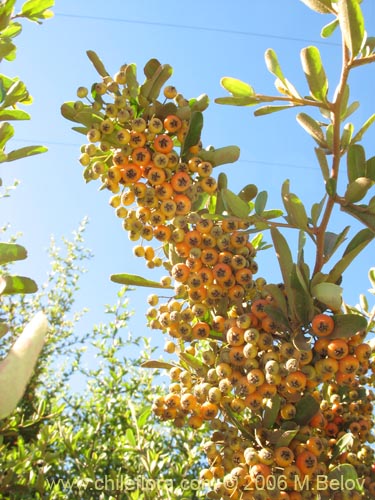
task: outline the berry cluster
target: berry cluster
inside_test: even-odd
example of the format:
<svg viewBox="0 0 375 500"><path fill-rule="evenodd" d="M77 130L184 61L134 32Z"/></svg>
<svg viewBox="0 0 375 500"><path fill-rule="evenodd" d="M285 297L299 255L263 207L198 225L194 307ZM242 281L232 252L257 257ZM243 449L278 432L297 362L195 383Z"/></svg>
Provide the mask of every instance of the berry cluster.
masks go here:
<svg viewBox="0 0 375 500"><path fill-rule="evenodd" d="M315 316L305 324L295 324L289 314L290 329L277 319L278 294L284 297L288 317L288 291L284 285L268 286L262 277L253 278L259 269L255 260L257 245L249 240L249 221L234 214L227 208L217 210L220 187L212 174L214 162L209 161L192 124L194 102L189 102L171 86L164 87L165 103L142 97L146 84L135 92L129 84L127 67L123 67L113 78L106 76L91 89L95 101L86 105L81 101L74 102L74 110L87 128L83 130L89 142L83 146L80 161L85 168L85 180L101 179L103 187L113 192L110 202L132 241L137 242L133 254L145 258L149 268L163 265L169 274L161 279L161 285L174 290L174 296L162 304L155 293L149 297L148 321L151 328L161 330L169 336L164 350L178 355L180 361L171 367L169 393L154 400L153 411L162 421L171 420L177 426L189 425L196 430L205 424L212 433L211 439L202 445L209 464L201 473L201 479L210 483L206 498L256 500L281 499L287 500L314 499L374 498L375 492L374 451L368 444L374 442L372 430L373 394L367 387L373 383L375 365L371 358L371 348L364 341L363 331L335 337L335 321L330 306L315 302ZM342 464L349 464L357 477L363 480L363 486L340 492L330 491L329 480L336 477ZM311 342L302 347L296 342L297 334L310 337ZM319 491L318 477L327 477L327 491ZM77 97L86 98L88 90L80 87ZM151 244L151 240L158 240L159 254Z"/></svg>

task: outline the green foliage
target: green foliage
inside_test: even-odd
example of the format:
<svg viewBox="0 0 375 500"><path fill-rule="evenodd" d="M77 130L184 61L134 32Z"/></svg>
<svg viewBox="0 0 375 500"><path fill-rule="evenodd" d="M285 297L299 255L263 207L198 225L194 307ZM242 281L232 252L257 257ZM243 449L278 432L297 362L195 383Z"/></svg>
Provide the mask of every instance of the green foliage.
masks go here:
<svg viewBox="0 0 375 500"><path fill-rule="evenodd" d="M79 321L85 311L76 311L75 300L85 263L91 254L82 244L86 221L82 222L72 241L64 240L64 251L59 250L52 239L50 253L52 260L49 276L41 291L29 298L3 299L3 314L15 337L24 323L35 311L45 307L50 325L49 336L33 377L16 412L0 423L0 467L8 472L0 480L0 496L21 499L82 499L99 498L114 499L122 495L131 499L148 500L166 497L173 499L201 499L192 488L181 489L184 479L188 486L198 476L199 450L197 437L192 431L175 429L170 426L162 431L159 424L152 417L150 407L155 396L161 392L161 388L153 385L153 373L140 367L141 363L151 363L152 349L147 338L134 338L126 331L130 315L126 288L119 290L116 304L106 307L108 321L95 326L84 334L80 332ZM0 341L0 351L6 349L10 339ZM95 361L90 368L86 368L88 355ZM78 379L82 388L74 390ZM140 355L132 356L131 351L138 351Z"/></svg>

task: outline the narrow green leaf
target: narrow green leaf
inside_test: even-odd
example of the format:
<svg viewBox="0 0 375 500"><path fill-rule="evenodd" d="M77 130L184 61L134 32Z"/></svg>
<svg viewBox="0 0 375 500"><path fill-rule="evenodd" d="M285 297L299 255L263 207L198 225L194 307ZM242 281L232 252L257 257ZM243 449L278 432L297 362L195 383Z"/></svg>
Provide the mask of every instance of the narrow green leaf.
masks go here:
<svg viewBox="0 0 375 500"><path fill-rule="evenodd" d="M204 365L204 363L196 357L190 354L185 352L181 352L179 355L180 359L184 361L188 366L196 370L197 370L201 369Z"/></svg>
<svg viewBox="0 0 375 500"><path fill-rule="evenodd" d="M259 192L255 200L254 208L256 213L256 214L261 215L263 212L265 208L267 201L268 197L268 193L266 191L262 191L260 192Z"/></svg>
<svg viewBox="0 0 375 500"><path fill-rule="evenodd" d="M0 38L0 60L6 58L4 59L10 60L14 60L16 51L16 46L8 39L4 40Z"/></svg>
<svg viewBox="0 0 375 500"><path fill-rule="evenodd" d="M203 114L200 112L193 112L191 118L188 131L181 149L181 156L184 160L189 153L189 148L198 144L200 139L203 126Z"/></svg>
<svg viewBox="0 0 375 500"><path fill-rule="evenodd" d="M224 88L234 96L236 97L249 96L253 96L255 93L253 88L248 84L238 79L230 77L223 77L220 82L223 88Z"/></svg>
<svg viewBox="0 0 375 500"><path fill-rule="evenodd" d="M199 152L200 158L205 161L209 161L214 167L221 165L232 163L236 162L240 155L240 149L236 146L228 146L220 148L211 150L203 150Z"/></svg>
<svg viewBox="0 0 375 500"><path fill-rule="evenodd" d="M342 232L338 234L328 231L325 232L324 243L323 254L325 262L327 262L338 248L345 240L351 226L346 226Z"/></svg>
<svg viewBox="0 0 375 500"><path fill-rule="evenodd" d="M363 492L363 483L359 479L356 470L353 465L346 463L340 464L328 472L327 479L327 484L342 485L349 485L357 491Z"/></svg>
<svg viewBox="0 0 375 500"><path fill-rule="evenodd" d="M348 150L347 159L347 173L349 182L353 182L357 178L365 176L366 168L366 162L365 151L362 145L357 145L350 146Z"/></svg>
<svg viewBox="0 0 375 500"><path fill-rule="evenodd" d="M325 188L326 186L326 191L329 196L333 197L336 195L337 189L337 180L334 178L330 178L326 181Z"/></svg>
<svg viewBox="0 0 375 500"><path fill-rule="evenodd" d="M270 318L275 322L278 328L282 329L283 333L284 332L291 330L291 327L288 318L279 307L272 305L268 305L265 307L265 311Z"/></svg>
<svg viewBox="0 0 375 500"><path fill-rule="evenodd" d="M30 96L25 85L22 81L16 79L8 89L4 98L4 100L1 106L2 109L12 106L27 99Z"/></svg>
<svg viewBox="0 0 375 500"><path fill-rule="evenodd" d="M282 71L276 54L274 50L272 49L267 49L265 53L265 60L267 68L269 71L271 73L275 76L285 85L286 85L286 81Z"/></svg>
<svg viewBox="0 0 375 500"><path fill-rule="evenodd" d="M309 394L305 394L296 404L296 416L294 419L295 422L300 425L304 425L308 423L317 412L318 412L320 407L319 404L315 398Z"/></svg>
<svg viewBox="0 0 375 500"><path fill-rule="evenodd" d="M321 33L321 37L323 38L327 38L331 36L339 25L339 23L338 19L335 19L329 23L322 28Z"/></svg>
<svg viewBox="0 0 375 500"><path fill-rule="evenodd" d="M290 286L287 290L289 300L294 318L294 320L303 325L309 324L314 314L314 309L313 300L299 268L296 264L293 264L290 276Z"/></svg>
<svg viewBox="0 0 375 500"><path fill-rule="evenodd" d="M139 429L142 429L146 424L151 414L151 409L149 408L145 409L138 418L137 421L137 425Z"/></svg>
<svg viewBox="0 0 375 500"><path fill-rule="evenodd" d="M204 111L208 106L210 101L208 95L206 94L202 94L196 98L190 99L189 102L189 106L192 112L193 111Z"/></svg>
<svg viewBox="0 0 375 500"><path fill-rule="evenodd" d="M0 110L0 121L11 120L28 120L30 119L30 115L24 111L22 110L15 109L13 109L8 110Z"/></svg>
<svg viewBox="0 0 375 500"><path fill-rule="evenodd" d="M277 228L271 227L270 231L281 272L283 277L283 281L286 287L289 287L290 281L290 276L292 269L293 265L293 261L291 251L289 247L285 238Z"/></svg>
<svg viewBox="0 0 375 500"><path fill-rule="evenodd" d="M170 369L174 367L175 366L169 363L156 360L148 360L142 363L141 362L141 367L144 368L166 369Z"/></svg>
<svg viewBox="0 0 375 500"><path fill-rule="evenodd" d="M144 73L147 79L152 79L156 72L161 68L161 64L157 59L153 58L148 61L144 67Z"/></svg>
<svg viewBox="0 0 375 500"><path fill-rule="evenodd" d="M1 36L1 37L6 38L13 38L17 36L21 33L22 29L22 25L20 23L16 22L11 22L10 24L3 29L0 26Z"/></svg>
<svg viewBox="0 0 375 500"><path fill-rule="evenodd" d="M87 50L86 53L91 62L96 70L100 76L104 78L104 77L109 76L109 74L105 68L103 63L99 57L95 52L91 50Z"/></svg>
<svg viewBox="0 0 375 500"><path fill-rule="evenodd" d="M242 218L246 218L250 212L250 208L248 204L237 195L228 189L221 190L224 203L229 213L234 216Z"/></svg>
<svg viewBox="0 0 375 500"><path fill-rule="evenodd" d="M348 184L344 197L347 203L354 203L359 201L363 199L366 195L368 191L374 183L374 181L365 177L358 177L353 181Z"/></svg>
<svg viewBox="0 0 375 500"><path fill-rule="evenodd" d="M126 85L129 91L129 96L133 98L137 98L139 91L139 86L136 75L136 66L133 62L132 64L128 64L126 67L125 73L126 77Z"/></svg>
<svg viewBox="0 0 375 500"><path fill-rule="evenodd" d="M298 122L311 136L318 144L320 146L327 149L327 144L325 140L324 134L318 122L311 117L305 113L299 113L296 118Z"/></svg>
<svg viewBox="0 0 375 500"><path fill-rule="evenodd" d="M341 117L342 120L344 120L348 118L351 115L358 109L360 105L359 101L353 101L346 109L343 113Z"/></svg>
<svg viewBox="0 0 375 500"><path fill-rule="evenodd" d="M370 210L368 206L364 205L352 205L342 205L341 210L351 215L357 219L363 224L370 230L375 234L375 221L374 212Z"/></svg>
<svg viewBox="0 0 375 500"><path fill-rule="evenodd" d="M374 181L375 181L375 156L373 157L372 157L366 161L365 176L366 177Z"/></svg>
<svg viewBox="0 0 375 500"><path fill-rule="evenodd" d="M326 199L326 194L319 203L315 203L312 205L311 212L311 220L313 225L316 226L318 222L318 220L322 212Z"/></svg>
<svg viewBox="0 0 375 500"><path fill-rule="evenodd" d="M0 150L3 149L8 140L12 138L14 134L14 128L11 124L7 123L0 123Z"/></svg>
<svg viewBox="0 0 375 500"><path fill-rule="evenodd" d="M326 283L321 283L314 286L311 291L312 295L318 300L329 307L331 310L335 311L339 310L342 304L342 288L336 284L332 283L324 282Z"/></svg>
<svg viewBox="0 0 375 500"><path fill-rule="evenodd" d="M374 114L370 116L362 126L355 136L353 137L352 142L353 144L362 140L364 134L375 121L375 114Z"/></svg>
<svg viewBox="0 0 375 500"><path fill-rule="evenodd" d="M299 197L292 193L288 193L283 200L284 201L284 205L288 215L288 221L298 228L303 230L307 228L308 224L308 220L306 211L304 206L302 202Z"/></svg>
<svg viewBox="0 0 375 500"><path fill-rule="evenodd" d="M273 298L275 305L280 308L284 315L287 316L288 312L286 300L284 293L279 286L278 286L274 284L267 284L264 286L264 290Z"/></svg>
<svg viewBox="0 0 375 500"><path fill-rule="evenodd" d="M302 67L309 87L311 96L321 102L325 102L326 100L328 89L328 82L319 51L315 46L311 46L306 48L302 49L301 54Z"/></svg>
<svg viewBox="0 0 375 500"><path fill-rule="evenodd" d="M343 129L343 132L340 141L340 148L342 151L346 150L349 145L351 142L354 130L354 125L351 123L346 123Z"/></svg>
<svg viewBox="0 0 375 500"><path fill-rule="evenodd" d="M9 330L9 329L8 325L2 322L0 322L0 340Z"/></svg>
<svg viewBox="0 0 375 500"><path fill-rule="evenodd" d="M240 191L238 195L243 201L247 202L247 203L253 199L257 196L258 190L257 186L253 184L248 184Z"/></svg>
<svg viewBox="0 0 375 500"><path fill-rule="evenodd" d="M262 215L261 213L262 219L270 220L271 219L280 217L284 215L284 214L283 210L279 209L271 209L269 210L263 210Z"/></svg>
<svg viewBox="0 0 375 500"><path fill-rule="evenodd" d="M333 12L331 0L301 0L303 3L316 12L324 14L328 14Z"/></svg>
<svg viewBox="0 0 375 500"><path fill-rule="evenodd" d="M281 403L281 397L277 394L268 400L263 412L262 421L262 427L266 429L271 429L275 423L280 409Z"/></svg>
<svg viewBox="0 0 375 500"><path fill-rule="evenodd" d="M338 17L345 42L346 45L350 51L353 58L356 57L361 49L365 33L364 21L359 1L357 0L337 0Z"/></svg>
<svg viewBox="0 0 375 500"><path fill-rule="evenodd" d="M129 427L129 428L126 429L125 433L125 437L127 441L132 447L136 447L137 444L133 429Z"/></svg>
<svg viewBox="0 0 375 500"><path fill-rule="evenodd" d="M250 106L258 104L261 102L258 97L244 96L226 96L228 97L223 97L215 98L215 103L224 105L243 106Z"/></svg>
<svg viewBox="0 0 375 500"><path fill-rule="evenodd" d="M162 285L158 282L146 279L137 275L127 274L115 274L110 276L111 281L124 285L136 286L140 286L154 288L163 288L174 289L171 286L167 287L164 285Z"/></svg>
<svg viewBox="0 0 375 500"><path fill-rule="evenodd" d="M329 170L329 168L327 160L327 156L323 149L319 148L315 148L315 152L319 163L324 180L326 181L328 180L330 175Z"/></svg>
<svg viewBox="0 0 375 500"><path fill-rule="evenodd" d="M47 148L43 146L28 146L26 147L20 148L16 150L12 151L7 154L7 160L5 161L12 161L32 156L38 154L40 154L48 151L48 148Z"/></svg>
<svg viewBox="0 0 375 500"><path fill-rule="evenodd" d="M158 74L153 83L148 95L148 99L152 101L158 98L158 97L160 93L161 89L168 79L172 76L173 72L173 68L169 65L167 64L163 64L165 65L162 65L160 73Z"/></svg>
<svg viewBox="0 0 375 500"><path fill-rule="evenodd" d="M0 243L0 265L19 260L23 260L27 257L27 253L26 249L22 246L18 244L8 243Z"/></svg>
<svg viewBox="0 0 375 500"><path fill-rule="evenodd" d="M373 221L373 230L368 229L364 229L360 231L355 235L347 246L342 257L335 265L329 273L327 281L334 283L336 283L342 275L345 270L359 253L372 241L375 236L375 224ZM371 219L374 219L373 215Z"/></svg>
<svg viewBox="0 0 375 500"><path fill-rule="evenodd" d="M281 434L277 440L275 444L275 448L286 446L288 446L298 433L299 429L299 426L295 429L281 431Z"/></svg>
<svg viewBox="0 0 375 500"><path fill-rule="evenodd" d="M9 276L8 275L0 277L0 294L22 294L35 293L38 289L37 285L35 281L29 278L21 276Z"/></svg>
<svg viewBox="0 0 375 500"><path fill-rule="evenodd" d="M262 116L287 109L290 109L296 106L291 104L292 105L271 106L273 105L264 106L257 109L254 113L255 116Z"/></svg>

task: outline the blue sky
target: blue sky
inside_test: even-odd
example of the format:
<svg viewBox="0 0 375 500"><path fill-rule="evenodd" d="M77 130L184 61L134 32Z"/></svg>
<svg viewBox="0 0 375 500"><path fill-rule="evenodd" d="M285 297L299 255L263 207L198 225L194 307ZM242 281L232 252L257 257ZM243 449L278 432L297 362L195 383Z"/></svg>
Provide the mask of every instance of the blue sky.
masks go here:
<svg viewBox="0 0 375 500"><path fill-rule="evenodd" d="M141 80L144 63L153 56L173 66L174 72L170 82L188 98L207 93L212 103L205 113L204 145L223 146L236 143L242 150L238 163L216 169L228 173L231 190L239 191L247 182L269 192L268 208L281 208L280 188L283 181L289 177L292 191L302 198L308 209L324 195L312 139L298 126L293 110L254 119L253 108L238 108L215 105L213 99L227 94L220 86L220 77L233 76L252 84L257 92L274 95L273 76L268 73L264 63L264 51L271 46L276 50L285 74L304 95L308 93L300 63L299 50L309 45L319 46L330 82L330 93L337 86L341 55L337 35L326 41L319 38L320 29L329 18L312 12L299 0L284 2L277 0L240 0L229 3L223 0L191 1L187 3L164 3L147 0L132 2L125 0L97 1L56 0L55 17L43 25L25 24L23 33L17 40L18 52L16 61L3 64L2 73L19 77L26 83L34 99L31 122L17 123L13 148L34 144L45 144L50 149L48 153L12 164L2 164L0 173L5 185L17 178L22 182L10 199L1 201L1 220L9 222L14 232L23 231L21 241L29 250L29 259L17 267L18 272L32 276L42 283L48 268L47 249L51 233L57 238L69 236L86 214L90 221L85 242L95 255L82 282L77 304L91 311L81 328L103 318L104 304L114 302L118 287L109 281L110 273L131 272L158 280L160 271L148 271L140 259L136 260L131 253L132 246L108 204L109 193L97 191L98 183L84 184L81 167L77 160L84 137L70 130L71 123L61 117L59 109L64 101L75 100L76 87L89 86L99 78L86 56L86 49L95 50L101 57L110 73L114 74L122 63L136 62ZM373 95L375 65L354 71L350 82L352 98L361 100L362 105L352 120L357 128L374 112L375 102ZM368 289L367 270L375 264L373 243L346 274L343 282L345 300L355 304L359 294ZM130 326L136 334L148 335L144 315L148 290L140 289L130 295L130 307L136 311ZM259 274L271 282L279 280L278 266L272 250L258 254ZM368 33L375 33L375 3L371 0L362 3ZM338 231L348 224L358 229L358 224L336 212L331 230ZM368 157L374 155L375 127L368 132L365 142ZM154 345L163 343L162 335L153 331ZM288 231L287 238L293 243L295 237Z"/></svg>

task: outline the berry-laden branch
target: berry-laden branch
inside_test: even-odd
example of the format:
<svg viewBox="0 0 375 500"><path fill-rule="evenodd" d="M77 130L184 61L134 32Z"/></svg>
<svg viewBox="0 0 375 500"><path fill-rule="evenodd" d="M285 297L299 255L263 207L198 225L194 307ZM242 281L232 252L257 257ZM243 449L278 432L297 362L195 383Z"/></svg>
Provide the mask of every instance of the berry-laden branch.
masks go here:
<svg viewBox="0 0 375 500"><path fill-rule="evenodd" d="M366 386L371 380L371 348L364 340L367 324L364 316L342 308L341 288L333 282L311 281L301 251L298 263L294 264L286 241L272 220L281 216L280 211L265 211L266 193L249 184L237 195L230 190L224 173L215 179L213 171L217 165L236 161L239 148L204 149L200 140L207 97L188 100L167 82L172 73L171 68L153 59L146 64L144 84L138 83L135 65L125 65L112 78L96 54L90 51L88 55L102 78L90 88L78 88L78 101L65 103L61 110L65 117L80 124L74 129L85 135L88 142L82 146L80 160L86 182L100 180L102 189L112 192L110 202L134 246L134 255L145 258L148 268L164 267L166 274L157 282L133 275L119 273L111 278L119 283L163 288L164 303L156 293L149 296L148 324L169 336L164 349L176 358L171 362L147 360L143 367L168 369L171 380L168 393L155 399L152 410L161 421L172 420L177 427L187 425L194 429L205 428L211 432L211 439L202 443L208 466L201 471L200 479L205 481L207 498L224 499L290 498L299 499L312 494L318 476L327 478L327 487L321 498L335 498L329 480L339 477L341 481L353 477L359 493L363 478L365 498L370 498L375 487L372 469L374 454L366 443L372 441L372 393ZM250 234L268 226L270 220L272 240L283 270L283 283L273 284L258 276L257 252L265 246L259 233L252 240ZM310 228L304 208L285 182L283 195L288 214L287 226ZM332 113L336 119L343 91L340 87ZM340 155L336 155L332 173L337 176ZM322 229L331 212L326 208ZM347 77L345 73L342 78L343 87Z"/></svg>

